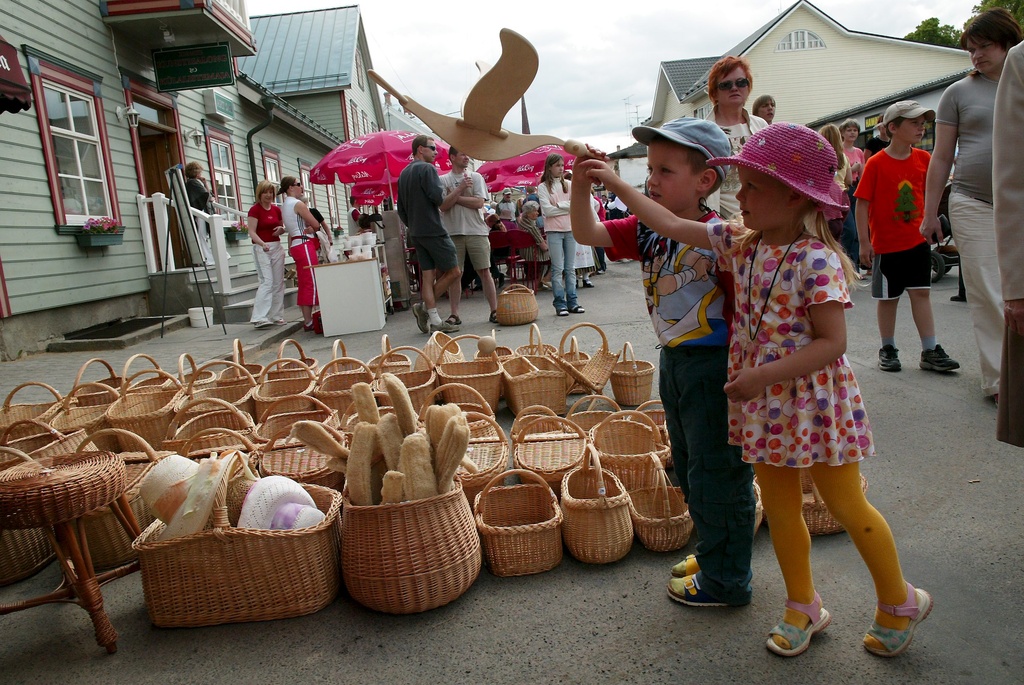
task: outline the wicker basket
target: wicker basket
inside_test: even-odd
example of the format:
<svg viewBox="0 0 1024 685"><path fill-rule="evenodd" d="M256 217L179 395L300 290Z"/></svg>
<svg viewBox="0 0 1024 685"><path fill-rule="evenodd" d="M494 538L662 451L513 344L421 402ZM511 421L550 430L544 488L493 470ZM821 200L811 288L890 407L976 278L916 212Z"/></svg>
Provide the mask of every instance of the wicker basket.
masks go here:
<svg viewBox="0 0 1024 685"><path fill-rule="evenodd" d="M657 425L661 434L662 440L666 445L670 445L670 439L667 426L666 415L663 403L661 399L653 399L639 405L636 410L645 414ZM669 463L672 462L670 457Z"/></svg>
<svg viewBox="0 0 1024 685"><path fill-rule="evenodd" d="M545 356L551 354L557 354L558 350L554 346L544 343L542 339L539 327L535 324L530 324L528 344L517 347L513 353L520 356Z"/></svg>
<svg viewBox="0 0 1024 685"><path fill-rule="evenodd" d="M378 368L383 362L384 366L383 372L396 373L400 373L407 372L413 369L412 361L405 354L390 354L392 348L388 334L383 334L381 341L382 354L370 359L367 364L371 371L376 374L378 372Z"/></svg>
<svg viewBox="0 0 1024 685"><path fill-rule="evenodd" d="M294 530L268 530L232 528L229 523L225 504L226 482L219 489L210 528L198 533L161 541L157 539L165 525L159 521L152 523L132 545L139 555L145 603L152 623L159 627L192 627L287 618L314 613L332 603L340 587L339 538L341 494L331 489L310 485L303 486L326 517L315 526Z"/></svg>
<svg viewBox="0 0 1024 685"><path fill-rule="evenodd" d="M669 449L661 440L660 431L647 415L634 410L624 410L610 415L604 419L590 431L591 440L600 454L604 467L618 477L628 491L640 488L653 487L658 484L658 472L663 471L669 455ZM650 459L651 454L656 457L658 466Z"/></svg>
<svg viewBox="0 0 1024 685"><path fill-rule="evenodd" d="M844 532L844 528L832 515L828 510L817 489L810 474L809 469L804 468L800 470L800 479L803 496L802 513L810 535L814 536L834 534ZM866 493L868 488L868 482L865 476L861 473L861 482L862 492Z"/></svg>
<svg viewBox="0 0 1024 685"><path fill-rule="evenodd" d="M434 331L423 348L423 355L417 357L413 368L417 370L423 370L428 368L428 362L436 368L439 364L465 361L462 351L453 338L440 331Z"/></svg>
<svg viewBox="0 0 1024 685"><path fill-rule="evenodd" d="M619 357L609 352L607 336L600 327L593 323L583 322L574 325L565 331L560 341L557 353L558 358L569 362L571 370L566 369L575 382L569 390L569 394L590 393L601 394L611 375L613 369ZM594 352L589 354L574 350L576 337L571 334L583 328L590 328L597 332L601 341L600 347ZM565 345L568 340L574 341L567 352Z"/></svg>
<svg viewBox="0 0 1024 685"><path fill-rule="evenodd" d="M279 365L271 372L270 377L275 379L286 378L301 378L306 376L300 371L304 368L309 370L315 377L319 371L319 363L315 358L307 356L300 344L296 340L288 338L282 341L278 348L276 360L282 360L287 363ZM299 357L286 357L285 352L288 345L293 346Z"/></svg>
<svg viewBox="0 0 1024 685"><path fill-rule="evenodd" d="M169 426L175 415L175 408L183 394L183 390L179 381L173 376L159 369L140 371L124 380L120 392L120 396L107 410L107 419L111 427L121 428L139 435L155 448L162 448L162 442L166 437ZM133 444L122 444L121 448L126 451L134 448ZM154 380L161 380L161 384L157 385Z"/></svg>
<svg viewBox="0 0 1024 685"><path fill-rule="evenodd" d="M194 358L188 353L183 353L179 356L178 365L178 378L183 388L190 388L198 390L217 381L217 374L212 370L208 368L198 368ZM185 365L187 361L190 370L186 372Z"/></svg>
<svg viewBox="0 0 1024 685"><path fill-rule="evenodd" d="M66 434L59 431L39 419L26 419L14 422L5 429L0 437L0 445L10 447L21 451L33 456L36 451L44 449L58 443L65 445L71 443L70 447L62 452L48 450L45 454L67 453L74 452L75 448L85 435L84 431L79 430Z"/></svg>
<svg viewBox="0 0 1024 685"><path fill-rule="evenodd" d="M530 405L522 410L514 419L509 434L510 438L515 438L521 434L523 427L529 424L537 417L549 417L560 418L553 410L546 406L540 405ZM551 423L551 428L556 434L562 431L562 424L557 422ZM532 429L536 435L538 429Z"/></svg>
<svg viewBox="0 0 1024 685"><path fill-rule="evenodd" d="M477 473L471 473L460 466L456 473L456 478L461 482L467 501L471 502L492 477L508 468L510 451L508 438L493 417L473 412L466 412L466 418L471 431L466 456L474 462L478 469Z"/></svg>
<svg viewBox="0 0 1024 685"><path fill-rule="evenodd" d="M508 326L528 324L536 320L539 310L534 291L527 287L519 284L513 284L502 290L497 296L497 302L496 317L500 325Z"/></svg>
<svg viewBox="0 0 1024 685"><path fill-rule="evenodd" d="M330 458L299 442L287 440L291 429L288 425L256 454L256 458L261 476L277 475L286 477L301 483L331 488L340 492L343 488L345 480L344 474L328 468L327 463Z"/></svg>
<svg viewBox="0 0 1024 685"><path fill-rule="evenodd" d="M130 356L126 361L122 370L121 375L122 380L121 386L125 386L125 380L134 375L131 370L136 361L141 360L148 362L149 366L143 370L150 371L163 371L159 363L151 356L145 353L137 353ZM166 377L150 374L153 376L137 382L140 385L162 385L169 382Z"/></svg>
<svg viewBox="0 0 1024 685"><path fill-rule="evenodd" d="M280 398L295 395L310 395L315 387L316 377L309 367L304 365L296 366L295 360L285 359L277 359L267 365L259 376L257 386L253 392L257 420L261 420L267 409ZM294 373L294 376L278 378L272 377L276 373Z"/></svg>
<svg viewBox="0 0 1024 685"><path fill-rule="evenodd" d="M563 540L573 557L584 563L600 564L615 562L626 556L631 548L634 532L630 515L629 496L616 476L609 471L603 470L597 450L591 445L583 462L565 474L562 484L561 505L563 513Z"/></svg>
<svg viewBox="0 0 1024 685"><path fill-rule="evenodd" d="M658 552L678 550L687 544L693 529L693 523L681 488L671 486L666 473L657 460L652 457L652 466L658 475L658 482L656 486L628 490L630 498L630 513L636 535L647 549Z"/></svg>
<svg viewBox="0 0 1024 685"><path fill-rule="evenodd" d="M236 338L233 342L233 352L232 361L246 369L253 377L259 377L265 369L264 365L256 363L246 363L245 359L243 346L241 340ZM226 373L226 371L221 374Z"/></svg>
<svg viewBox="0 0 1024 685"><path fill-rule="evenodd" d="M173 417L163 441L163 448L193 459L201 459L207 457L213 452L218 452L230 449L247 449L255 440L256 427L251 417L227 401L211 397L186 402ZM246 437L247 443L233 436L238 435ZM213 430L206 433L207 429L224 429L220 432ZM197 437L202 432L204 437Z"/></svg>
<svg viewBox="0 0 1024 685"><path fill-rule="evenodd" d="M471 387L481 395L493 413L498 410L502 389L502 368L495 355L487 357L478 357L470 361L461 361L443 362L437 368L439 383L444 384L456 383ZM461 404L460 400L469 399L458 392L446 392L444 396L447 401Z"/></svg>
<svg viewBox="0 0 1024 685"><path fill-rule="evenodd" d="M371 383L373 379L373 373L367 365L358 359L347 357L336 357L322 367L311 395L339 413L344 414L352 403L352 396L351 387L360 382Z"/></svg>
<svg viewBox="0 0 1024 685"><path fill-rule="evenodd" d="M515 468L526 469L534 472L541 476L558 495L564 477L569 471L579 465L586 454L588 443L587 435L577 426L569 420L559 417L538 416L524 426L512 436L513 461Z"/></svg>
<svg viewBox="0 0 1024 685"><path fill-rule="evenodd" d="M49 422L52 427L63 433L68 434L78 430L83 430L88 434L110 426L106 414L107 410L119 397L119 391L102 383L87 382L78 384L64 397L57 412L53 415ZM119 448L118 443L111 439L103 447L104 449ZM87 400L89 404L82 404L78 401L80 395ZM100 394L106 398L106 402L98 402Z"/></svg>
<svg viewBox="0 0 1024 685"><path fill-rule="evenodd" d="M472 512L459 483L446 494L407 502L366 506L352 505L346 495L343 511L342 540L342 567L345 584L352 598L370 609L393 614L407 614L425 611L450 603L462 595L478 577L481 565L480 539L475 526Z"/></svg>
<svg viewBox="0 0 1024 685"><path fill-rule="evenodd" d="M0 431L4 431L14 422L23 420L34 419L46 422L56 414L59 409L62 397L58 391L45 383L33 381L29 381L21 384L14 388L7 396L0 410ZM36 402L12 404L12 401L17 393L25 388L34 386L42 388L53 396L53 400L48 399L42 402Z"/></svg>
<svg viewBox="0 0 1024 685"><path fill-rule="evenodd" d="M481 537L485 559L491 573L501 577L527 575L545 572L557 566L562 561L562 514L557 498L545 480L530 471L515 469L493 476L474 500L474 510L476 525ZM518 476L523 482L517 485L499 486L507 476Z"/></svg>
<svg viewBox="0 0 1024 685"><path fill-rule="evenodd" d="M125 463L127 482L125 496L140 528L144 529L154 521L155 517L140 495L141 482L159 460L174 453L169 451L156 451L141 437L120 429L105 429L86 438L79 447L79 451L83 451L87 444L104 435L117 437L121 444L136 443L136 450L117 454ZM83 516L88 542L90 555L96 570L125 565L138 557L132 546L132 541L108 504Z"/></svg>
<svg viewBox="0 0 1024 685"><path fill-rule="evenodd" d="M764 512L761 494L761 490L755 478L753 483L753 487L755 496L754 532L755 536L764 520Z"/></svg>
<svg viewBox="0 0 1024 685"><path fill-rule="evenodd" d="M336 429L340 427L338 414L331 408L315 398L310 396L283 397L268 407L256 428L256 439L261 442L268 442L275 438L283 431L288 431L295 422L305 420L320 422Z"/></svg>
<svg viewBox="0 0 1024 685"><path fill-rule="evenodd" d="M213 360L202 365L196 370L196 374L213 373L213 369L222 366L226 368L215 376L214 381L197 387L191 384L187 385L176 409L180 412L182 406L193 400L215 398L228 402L255 420L255 403L253 396L257 383L255 379L246 368L239 364L224 360Z"/></svg>
<svg viewBox="0 0 1024 685"><path fill-rule="evenodd" d="M25 529L0 529L0 587L14 583L36 574L54 560L55 555L46 535L46 530L42 528L29 528Z"/></svg>
<svg viewBox="0 0 1024 685"><path fill-rule="evenodd" d="M581 397L568 410L566 417L575 423L585 431L589 431L604 419L612 414L621 410L618 404L610 398L602 394L595 394ZM606 408L601 408L603 404Z"/></svg>
<svg viewBox="0 0 1024 685"><path fill-rule="evenodd" d="M455 382L450 382L438 386L425 397L419 409L419 418L422 423L427 407L435 403L438 398L444 399L443 404L452 403L456 404L465 412L475 412L495 417L495 411L479 390L469 385Z"/></svg>
<svg viewBox="0 0 1024 685"><path fill-rule="evenodd" d="M428 396L437 387L437 375L432 365L420 349L410 346L401 346L392 349L380 356L373 384L375 390L383 390L382 374L386 372L392 373L406 386L413 409L418 412ZM393 370L389 365L389 361L392 357L401 352L412 352L421 358L427 361L427 367L408 371Z"/></svg>
<svg viewBox="0 0 1024 685"><path fill-rule="evenodd" d="M651 396L655 368L652 363L636 359L631 344L626 341L621 356L621 361L616 363L611 375L611 382L614 398L621 406L638 406L649 400Z"/></svg>
<svg viewBox="0 0 1024 685"><path fill-rule="evenodd" d="M515 356L502 363L503 391L507 407L516 415L530 405L545 405L557 414L564 413L566 402L566 374L557 364L546 357L535 357Z"/></svg>
<svg viewBox="0 0 1024 685"><path fill-rule="evenodd" d="M106 378L102 378L91 382L105 385L118 390L122 384L123 378L116 373L111 364L101 358L93 358L88 360L80 367L72 386L72 391L84 382L83 378L88 368L93 365L100 365L106 368L108 374ZM76 394L79 406L91 406L95 404L109 405L110 401L107 394L98 389L91 388L86 391L81 391Z"/></svg>

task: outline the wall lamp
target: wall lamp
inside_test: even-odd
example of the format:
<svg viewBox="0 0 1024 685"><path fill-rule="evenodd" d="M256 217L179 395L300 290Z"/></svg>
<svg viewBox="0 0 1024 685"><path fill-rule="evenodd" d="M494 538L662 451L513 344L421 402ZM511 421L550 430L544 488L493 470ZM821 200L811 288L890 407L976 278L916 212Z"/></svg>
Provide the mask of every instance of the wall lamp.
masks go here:
<svg viewBox="0 0 1024 685"><path fill-rule="evenodd" d="M127 118L127 124L130 129L137 129L140 121L140 114L134 107L130 106L126 108L118 106L116 110L116 115L119 121L124 122Z"/></svg>
<svg viewBox="0 0 1024 685"><path fill-rule="evenodd" d="M204 136L203 131L198 128L194 128L185 135L192 141L193 145L197 148L201 148L203 144L204 140Z"/></svg>

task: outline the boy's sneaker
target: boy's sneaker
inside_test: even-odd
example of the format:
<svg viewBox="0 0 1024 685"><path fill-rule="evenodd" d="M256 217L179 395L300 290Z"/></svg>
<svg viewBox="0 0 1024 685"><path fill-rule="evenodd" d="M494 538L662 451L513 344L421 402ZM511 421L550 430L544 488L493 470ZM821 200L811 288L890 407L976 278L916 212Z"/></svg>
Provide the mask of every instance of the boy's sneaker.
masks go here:
<svg viewBox="0 0 1024 685"><path fill-rule="evenodd" d="M417 326L422 333L427 333L429 329L428 328L429 319L427 311L422 303L415 303L412 308L412 311L416 320Z"/></svg>
<svg viewBox="0 0 1024 685"><path fill-rule="evenodd" d="M920 363L920 368L940 372L949 372L960 368L960 364L947 355L940 345L936 345L935 349L922 351Z"/></svg>
<svg viewBox="0 0 1024 685"><path fill-rule="evenodd" d="M879 362L879 368L884 371L897 372L901 370L902 366L898 356L898 349L890 344L886 344L880 349L878 354ZM922 367L924 362L922 358Z"/></svg>
<svg viewBox="0 0 1024 685"><path fill-rule="evenodd" d="M694 574L683 578L674 578L669 581L667 590L670 598L689 606L708 607L717 607L728 606L699 587Z"/></svg>

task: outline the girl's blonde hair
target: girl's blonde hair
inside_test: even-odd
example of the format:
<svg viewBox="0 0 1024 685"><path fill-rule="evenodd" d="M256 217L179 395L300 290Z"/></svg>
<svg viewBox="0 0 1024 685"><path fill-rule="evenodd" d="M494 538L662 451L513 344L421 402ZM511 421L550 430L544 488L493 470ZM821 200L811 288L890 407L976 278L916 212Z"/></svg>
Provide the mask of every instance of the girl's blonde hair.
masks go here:
<svg viewBox="0 0 1024 685"><path fill-rule="evenodd" d="M547 188L550 193L553 190L552 185L555 179L550 170L556 163L561 162L564 164L564 158L560 155L556 153L552 153L547 156L541 181ZM564 194L569 191L564 175L557 179L561 182L561 189Z"/></svg>
<svg viewBox="0 0 1024 685"><path fill-rule="evenodd" d="M843 158L845 155L843 147L842 135L839 128L833 124L826 124L818 132L831 144L835 151L837 156L837 168L843 168Z"/></svg>

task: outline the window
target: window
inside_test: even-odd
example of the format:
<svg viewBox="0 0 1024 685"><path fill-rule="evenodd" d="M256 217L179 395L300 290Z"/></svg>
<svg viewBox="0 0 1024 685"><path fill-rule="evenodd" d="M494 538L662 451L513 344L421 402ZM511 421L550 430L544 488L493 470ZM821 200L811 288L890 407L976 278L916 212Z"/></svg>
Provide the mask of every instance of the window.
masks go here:
<svg viewBox="0 0 1024 685"><path fill-rule="evenodd" d="M298 159L299 173L299 178L307 197L307 203L309 207L316 207L316 186L312 184L310 179L311 167L311 163Z"/></svg>
<svg viewBox="0 0 1024 685"><path fill-rule="evenodd" d="M328 223L332 226L339 226L340 222L339 219L340 215L338 210L337 199L334 185L325 186L326 190L328 215Z"/></svg>
<svg viewBox="0 0 1024 685"><path fill-rule="evenodd" d="M209 161L211 172L212 187L211 191L215 202L235 209L239 208L236 165L233 145L230 132L216 128L207 124L208 129Z"/></svg>
<svg viewBox="0 0 1024 685"><path fill-rule="evenodd" d="M776 51L790 51L816 49L823 49L827 47L824 42L815 32L804 30L795 30L783 38L777 45Z"/></svg>
<svg viewBox="0 0 1024 685"><path fill-rule="evenodd" d="M364 133L370 133L370 127L368 118L366 112L361 112L362 129Z"/></svg>
<svg viewBox="0 0 1024 685"><path fill-rule="evenodd" d="M711 104L706 104L698 108L693 111L693 117L699 119L705 119L710 114L711 108Z"/></svg>
<svg viewBox="0 0 1024 685"><path fill-rule="evenodd" d="M27 49L34 98L37 104L37 115L56 222L60 225L81 226L90 217L111 216L120 221L106 132L100 89L100 78L33 50Z"/></svg>
<svg viewBox="0 0 1024 685"><path fill-rule="evenodd" d="M279 183L282 177L279 153L276 149L268 147L261 143L261 147L263 155L265 179L274 183Z"/></svg>
<svg viewBox="0 0 1024 685"><path fill-rule="evenodd" d="M360 50L357 48L355 52L354 69L355 69L358 86L361 90L365 88L364 81L364 71L362 57Z"/></svg>
<svg viewBox="0 0 1024 685"><path fill-rule="evenodd" d="M355 102L350 102L351 138L360 137L358 117L358 109Z"/></svg>

